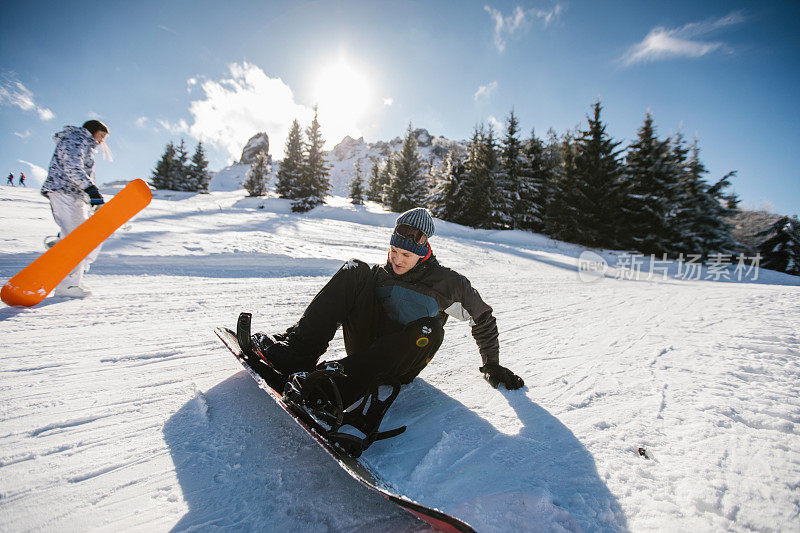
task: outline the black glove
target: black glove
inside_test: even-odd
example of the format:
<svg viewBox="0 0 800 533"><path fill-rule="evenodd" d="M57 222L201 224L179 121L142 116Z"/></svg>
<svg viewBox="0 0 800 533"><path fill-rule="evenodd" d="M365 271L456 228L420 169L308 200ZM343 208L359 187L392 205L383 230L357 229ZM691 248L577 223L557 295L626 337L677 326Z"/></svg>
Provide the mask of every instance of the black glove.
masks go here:
<svg viewBox="0 0 800 533"><path fill-rule="evenodd" d="M104 200L98 189L95 185L91 185L83 190L89 196L90 200L90 204L93 206L98 206L104 204Z"/></svg>
<svg viewBox="0 0 800 533"><path fill-rule="evenodd" d="M495 363L496 364L487 364L478 369L484 374L484 378L489 382L492 387L496 388L500 383L504 384L507 390L511 390L518 389L524 386L524 381L507 368Z"/></svg>

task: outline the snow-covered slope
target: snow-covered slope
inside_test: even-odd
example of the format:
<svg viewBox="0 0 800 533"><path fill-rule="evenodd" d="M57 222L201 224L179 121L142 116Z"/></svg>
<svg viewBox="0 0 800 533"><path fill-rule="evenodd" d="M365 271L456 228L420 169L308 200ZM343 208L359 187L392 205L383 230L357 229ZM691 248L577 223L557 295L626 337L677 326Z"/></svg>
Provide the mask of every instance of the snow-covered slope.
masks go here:
<svg viewBox="0 0 800 533"><path fill-rule="evenodd" d="M477 372L481 360L466 324L449 320L442 349L416 381L406 388L390 411L384 427L408 424L406 434L371 446L363 458L410 497L455 514L482 531L797 531L800 506L800 278L760 270L758 280L740 283L677 279L677 264L650 281L614 275L624 267L623 255L597 251L611 265L604 278L585 283L576 271L582 248L526 233L480 231L440 222L432 244L441 262L467 275L495 311L500 329L501 361L524 377L527 387L513 392L492 389ZM152 204L108 241L87 278L96 295L84 301L50 298L32 309L0 307L0 530L147 530L390 531L425 530L425 525L354 483L261 392L211 332L216 325L233 325L240 310L253 311L255 328L278 331L292 324L327 278L349 257L383 262L394 217L374 205L355 207L337 198L303 216L292 214L286 200L245 198L243 190L199 195L157 192ZM56 232L46 201L35 191L0 187L0 280L4 281L40 254L42 237ZM342 339L336 336L330 354L342 352Z"/></svg>

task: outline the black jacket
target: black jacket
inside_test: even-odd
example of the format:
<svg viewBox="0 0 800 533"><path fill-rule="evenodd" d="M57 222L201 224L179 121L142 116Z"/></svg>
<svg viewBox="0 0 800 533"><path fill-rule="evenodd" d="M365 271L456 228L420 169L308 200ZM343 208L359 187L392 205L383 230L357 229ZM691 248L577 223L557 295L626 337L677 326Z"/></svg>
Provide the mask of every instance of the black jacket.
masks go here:
<svg viewBox="0 0 800 533"><path fill-rule="evenodd" d="M440 264L432 254L426 259L421 261L408 272L402 275L395 274L390 263L372 267L376 287L375 292L378 300L389 318L404 325L424 316L437 316L444 325L449 315L468 322L472 329L472 334L478 346L484 364L491 363L499 363L499 350L498 329L492 308L485 303L466 277Z"/></svg>
<svg viewBox="0 0 800 533"><path fill-rule="evenodd" d="M409 324L423 318L434 318L443 326L449 315L469 322L484 364L499 362L499 346L497 325L491 307L487 305L465 277L439 264L432 254L403 275L395 274L390 263L371 266L360 260L352 259L345 263L319 292L308 306L298 322L287 330L284 337L298 354L315 359L326 351L339 326L343 327L344 345L349 357L367 352L378 339L402 330Z"/></svg>

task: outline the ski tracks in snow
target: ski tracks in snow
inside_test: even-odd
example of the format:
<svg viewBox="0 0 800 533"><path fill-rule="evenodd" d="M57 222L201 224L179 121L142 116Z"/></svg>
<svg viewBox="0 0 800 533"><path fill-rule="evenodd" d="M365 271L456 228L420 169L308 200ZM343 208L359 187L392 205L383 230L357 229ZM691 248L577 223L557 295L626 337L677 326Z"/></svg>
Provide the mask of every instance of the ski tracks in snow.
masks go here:
<svg viewBox="0 0 800 533"><path fill-rule="evenodd" d="M574 431L595 457L600 471L612 492L619 497L633 530L663 529L664 514L673 517L672 528L757 529L767 524L789 524L798 517L798 485L790 481L800 475L796 443L800 419L798 342L796 325L800 307L796 291L773 287L655 284L616 281L595 286L591 294L556 295L555 310L542 306L547 318L537 322L550 324L551 350L532 369L537 378L528 381L536 397ZM573 319L569 313L572 297L584 302L583 310ZM652 460L645 460L636 452L643 447ZM786 503L780 507L772 503L774 497ZM766 323L773 334L761 335ZM557 321L560 307L568 310Z"/></svg>
<svg viewBox="0 0 800 533"><path fill-rule="evenodd" d="M480 357L467 325L451 319L440 352L389 412L384 429L409 424L402 436L373 444L363 458L410 496L460 516L482 531L537 530L567 531L746 530L795 530L800 510L800 329L800 290L785 276L764 272L766 284L733 284L671 280L658 282L606 279L593 283L581 283L575 267L580 248L519 232L480 232L445 223L432 243L441 262L467 275L498 317L502 362L526 379L523 391L493 390L479 374ZM421 529L421 523L356 485L276 409L213 336L214 326L235 324L239 310L254 312L254 330L280 331L293 323L323 283L350 257L384 262L393 214L328 208L302 216L260 208L237 192L159 199L111 240L87 278L96 295L84 301L49 298L31 310L0 308L0 522L14 530L121 530L262 529L356 531ZM45 200L33 191L11 191L25 201L0 214L0 274L7 278L39 252L42 236L55 233ZM340 334L328 353L342 354Z"/></svg>

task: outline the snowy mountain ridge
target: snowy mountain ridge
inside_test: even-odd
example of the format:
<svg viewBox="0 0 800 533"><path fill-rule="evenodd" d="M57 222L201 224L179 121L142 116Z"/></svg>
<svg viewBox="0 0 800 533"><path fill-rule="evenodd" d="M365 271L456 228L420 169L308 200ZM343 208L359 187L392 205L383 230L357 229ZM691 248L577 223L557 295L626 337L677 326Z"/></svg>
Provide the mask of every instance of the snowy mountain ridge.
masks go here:
<svg viewBox="0 0 800 533"><path fill-rule="evenodd" d="M399 152L404 141L400 136L388 142L382 141L367 143L362 137L355 139L347 135L326 155L330 170L331 195L348 196L349 186L355 174L354 165L360 160L363 178L366 183L374 161L382 159L395 152ZM258 133L250 140L243 151L242 159L214 173L210 186L211 191L233 191L239 189L246 178L246 174L250 167L249 160L245 155L253 152L251 147L257 138L263 139L268 134ZM464 141L451 141L441 136L433 137L426 129L415 129L413 133L418 141L420 160L439 165L451 149L465 154L467 143ZM273 163L269 186L274 188L274 179L280 167L280 159L283 155L283 147L279 147L280 154L272 154ZM267 139L266 146L270 146Z"/></svg>
<svg viewBox="0 0 800 533"><path fill-rule="evenodd" d="M698 265L697 279L682 277L687 265L639 263L634 270L629 253L587 249L526 232L477 230L438 220L432 247L441 263L466 275L494 310L500 333L501 361L527 381L520 391L493 390L479 373L480 357L467 323L449 320L441 349L419 377L403 390L385 419L385 428L408 425L404 435L375 443L362 458L406 496L456 515L481 531L795 531L800 499L800 390L800 278L764 270L742 281L718 277L715 265ZM351 481L254 383L211 332L218 325L233 326L240 310L254 313L254 330L279 332L295 322L315 293L352 256L373 263L384 262L395 215L377 205L355 206L339 196L301 216L290 211L290 202L273 197L248 198L242 189L201 194L155 191L152 204L110 238L86 278L95 295L83 301L52 297L30 309L0 307L0 523L8 530L113 530L184 531L203 529L319 531L423 531L426 526ZM42 253L42 238L56 233L48 202L35 191L0 186L0 278L7 279ZM588 257L607 266L586 276L581 264ZM328 354L342 355L343 339L337 333ZM108 198L119 186L101 189Z"/></svg>

